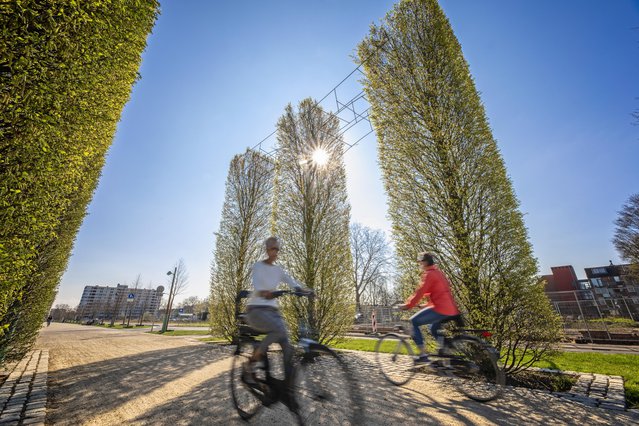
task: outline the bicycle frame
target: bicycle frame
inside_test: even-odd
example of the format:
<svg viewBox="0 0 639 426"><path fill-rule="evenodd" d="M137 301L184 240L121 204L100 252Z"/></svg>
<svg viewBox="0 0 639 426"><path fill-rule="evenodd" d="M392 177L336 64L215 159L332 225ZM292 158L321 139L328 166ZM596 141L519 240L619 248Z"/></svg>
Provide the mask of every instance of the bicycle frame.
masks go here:
<svg viewBox="0 0 639 426"><path fill-rule="evenodd" d="M235 316L238 323L238 333L233 340L236 341L236 349L233 355L238 355L240 352L241 343L250 343L254 349L259 340L254 337L264 334L253 329L247 324L244 323L243 319L245 314L240 312L240 306L241 300L248 297L250 293L247 289L238 293L235 302ZM311 354L313 345L318 345L320 343L308 337L309 331L308 325L303 328L307 331L298 333L298 342L293 347L296 352L306 355ZM270 371L268 359L268 355L265 356L265 369L267 376L267 380L265 384L279 393L285 389L283 388L284 382L270 376ZM291 294L299 296L307 295L299 292L287 290L274 291L275 297L280 297L284 295ZM292 374L295 374L296 365L292 365L293 370ZM303 320L299 318L300 324ZM278 395L277 399L281 399Z"/></svg>

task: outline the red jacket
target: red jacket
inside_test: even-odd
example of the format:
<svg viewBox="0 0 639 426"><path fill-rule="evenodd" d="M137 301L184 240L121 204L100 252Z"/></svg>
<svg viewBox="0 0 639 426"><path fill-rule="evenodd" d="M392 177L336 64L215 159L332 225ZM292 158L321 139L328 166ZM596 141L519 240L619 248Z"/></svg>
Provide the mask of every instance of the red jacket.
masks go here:
<svg viewBox="0 0 639 426"><path fill-rule="evenodd" d="M410 298L405 302L409 309L413 307L425 296L429 296L429 302L427 306L432 307L437 313L450 316L460 314L450 291L450 283L442 272L434 265L427 267L422 279L422 284Z"/></svg>

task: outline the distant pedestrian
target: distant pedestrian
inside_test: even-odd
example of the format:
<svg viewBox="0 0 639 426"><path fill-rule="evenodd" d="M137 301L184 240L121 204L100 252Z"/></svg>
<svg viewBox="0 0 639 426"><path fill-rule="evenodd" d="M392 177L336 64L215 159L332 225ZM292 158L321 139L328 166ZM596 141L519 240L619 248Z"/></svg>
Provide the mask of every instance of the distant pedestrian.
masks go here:
<svg viewBox="0 0 639 426"><path fill-rule="evenodd" d="M50 314L47 318L47 327L50 326L51 323L53 318L52 317Z"/></svg>

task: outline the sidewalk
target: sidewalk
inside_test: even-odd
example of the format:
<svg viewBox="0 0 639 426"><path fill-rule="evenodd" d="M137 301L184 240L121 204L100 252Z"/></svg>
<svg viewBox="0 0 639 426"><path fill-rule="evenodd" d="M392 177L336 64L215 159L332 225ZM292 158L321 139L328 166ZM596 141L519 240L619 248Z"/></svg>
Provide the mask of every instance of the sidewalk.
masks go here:
<svg viewBox="0 0 639 426"><path fill-rule="evenodd" d="M35 350L30 352L19 362L11 367L9 377L0 387L0 425L40 425L44 426L46 414L48 363L49 355L47 350Z"/></svg>

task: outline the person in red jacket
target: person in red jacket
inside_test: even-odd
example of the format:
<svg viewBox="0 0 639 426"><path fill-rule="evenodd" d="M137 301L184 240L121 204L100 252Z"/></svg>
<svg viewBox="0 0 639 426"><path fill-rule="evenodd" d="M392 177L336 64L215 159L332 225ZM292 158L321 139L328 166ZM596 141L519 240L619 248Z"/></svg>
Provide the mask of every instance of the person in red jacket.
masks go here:
<svg viewBox="0 0 639 426"><path fill-rule="evenodd" d="M451 293L449 281L443 273L435 264L433 255L427 252L423 252L417 257L423 272L421 285L407 301L404 305L400 305L400 309L407 310L413 308L424 296L428 296L429 302L426 307L415 314L410 318L413 328L413 332L412 337L420 352L415 361L417 363L423 363L428 362L428 357L425 350L423 336L419 327L430 323L430 331L436 340L439 340L438 332L442 320L459 314L456 304Z"/></svg>

